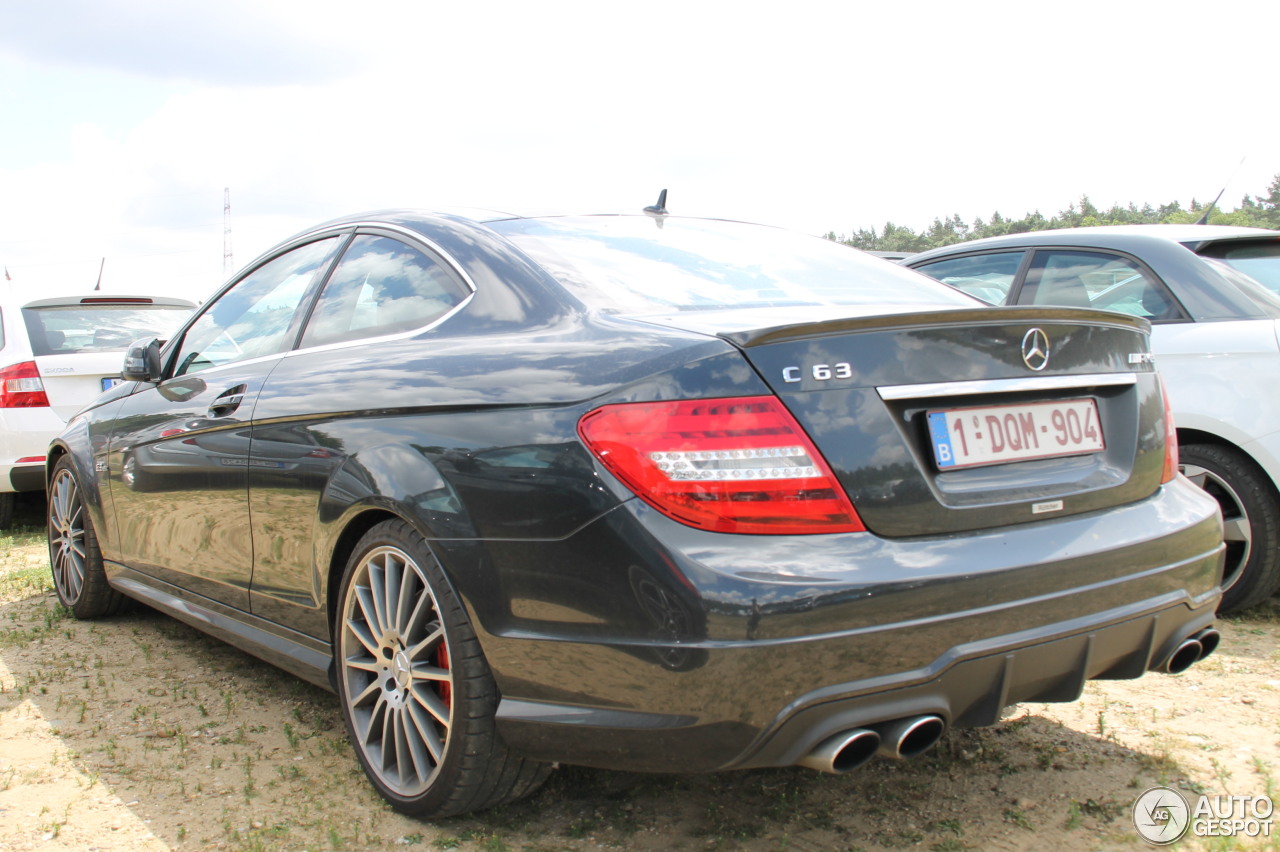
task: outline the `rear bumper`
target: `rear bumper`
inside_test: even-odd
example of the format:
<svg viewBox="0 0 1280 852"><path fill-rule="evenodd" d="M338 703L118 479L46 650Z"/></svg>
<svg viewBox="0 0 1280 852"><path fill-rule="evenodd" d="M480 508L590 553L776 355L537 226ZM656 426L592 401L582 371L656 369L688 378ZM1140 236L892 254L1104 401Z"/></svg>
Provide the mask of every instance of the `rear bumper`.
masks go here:
<svg viewBox="0 0 1280 852"><path fill-rule="evenodd" d="M30 464L7 466L0 466L0 491L12 491L19 492L38 491L46 489L45 470L45 463L41 461L34 464Z"/></svg>
<svg viewBox="0 0 1280 852"><path fill-rule="evenodd" d="M534 758L637 771L693 771L791 764L834 733L912 715L937 714L950 726L992 725L1004 707L1022 701L1074 701L1089 678L1138 678L1172 652L1181 640L1213 623L1222 559L1221 532L1216 505L1181 477L1147 501L1104 512L965 536L889 541L865 534L768 539L699 533L632 504L562 543L525 543L532 565L557 576L509 577L511 612L477 612L481 639L503 696L498 709L499 730L512 747ZM591 591L567 583L582 559L593 559L604 588ZM633 635L597 633L627 623L630 609L636 612Z"/></svg>
<svg viewBox="0 0 1280 852"><path fill-rule="evenodd" d="M0 491L36 491L45 489L43 460L51 442L65 426L65 422L50 407L4 409L0 414ZM23 458L38 458L42 460L32 463L16 463Z"/></svg>

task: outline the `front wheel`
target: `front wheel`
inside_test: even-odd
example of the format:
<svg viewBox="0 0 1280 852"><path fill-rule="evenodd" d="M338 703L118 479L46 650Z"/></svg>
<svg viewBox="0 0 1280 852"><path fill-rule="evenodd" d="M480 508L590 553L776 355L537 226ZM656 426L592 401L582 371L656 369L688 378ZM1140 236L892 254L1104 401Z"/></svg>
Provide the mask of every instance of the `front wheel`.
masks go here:
<svg viewBox="0 0 1280 852"><path fill-rule="evenodd" d="M363 769L379 793L398 811L419 817L444 817L494 806L532 793L546 777L550 767L512 755L497 734L494 718L498 692L465 612L429 548L413 528L401 520L388 520L374 526L359 541L344 573L337 613L335 659L338 692L346 726Z"/></svg>
<svg viewBox="0 0 1280 852"><path fill-rule="evenodd" d="M1182 473L1217 501L1222 513L1226 548L1220 614L1254 606L1275 592L1280 585L1280 510L1275 489L1265 474L1251 459L1232 447L1213 444L1181 445L1179 452Z"/></svg>
<svg viewBox="0 0 1280 852"><path fill-rule="evenodd" d="M114 614L123 608L126 598L108 584L92 521L83 500L80 485L69 458L64 456L55 466L48 493L47 518L51 570L58 600L79 619L90 619Z"/></svg>

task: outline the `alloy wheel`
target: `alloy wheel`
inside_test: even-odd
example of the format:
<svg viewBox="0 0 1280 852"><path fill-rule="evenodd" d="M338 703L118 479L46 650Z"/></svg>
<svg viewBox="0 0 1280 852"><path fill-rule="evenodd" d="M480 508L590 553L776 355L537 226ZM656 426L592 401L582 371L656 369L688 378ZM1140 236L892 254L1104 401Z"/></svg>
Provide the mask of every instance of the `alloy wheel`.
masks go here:
<svg viewBox="0 0 1280 852"><path fill-rule="evenodd" d="M413 797L428 789L444 760L452 728L453 681L446 634L433 593L420 566L406 552L397 547L381 546L367 552L350 575L342 616L340 642L340 675L344 680L343 698L347 703L355 742L379 780L398 796Z"/></svg>
<svg viewBox="0 0 1280 852"><path fill-rule="evenodd" d="M67 470L59 470L55 477L50 491L49 518L49 534L51 546L53 578L64 602L73 603L79 599L84 588L86 572L85 566L86 552L84 509L74 476Z"/></svg>

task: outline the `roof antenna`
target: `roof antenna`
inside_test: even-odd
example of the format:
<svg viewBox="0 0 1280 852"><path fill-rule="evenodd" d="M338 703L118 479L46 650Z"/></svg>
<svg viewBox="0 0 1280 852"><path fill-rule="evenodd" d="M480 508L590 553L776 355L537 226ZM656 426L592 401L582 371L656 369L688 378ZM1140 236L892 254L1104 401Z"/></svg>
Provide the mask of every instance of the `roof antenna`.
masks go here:
<svg viewBox="0 0 1280 852"><path fill-rule="evenodd" d="M667 189L663 189L660 193L657 201L655 205L647 206L642 210L647 214L660 216L669 214L666 208Z"/></svg>
<svg viewBox="0 0 1280 852"><path fill-rule="evenodd" d="M1245 161L1246 157L1243 157L1222 189L1211 203L1206 207L1203 216L1194 224L1199 225L1207 225L1211 213L1227 187L1234 178Z"/></svg>

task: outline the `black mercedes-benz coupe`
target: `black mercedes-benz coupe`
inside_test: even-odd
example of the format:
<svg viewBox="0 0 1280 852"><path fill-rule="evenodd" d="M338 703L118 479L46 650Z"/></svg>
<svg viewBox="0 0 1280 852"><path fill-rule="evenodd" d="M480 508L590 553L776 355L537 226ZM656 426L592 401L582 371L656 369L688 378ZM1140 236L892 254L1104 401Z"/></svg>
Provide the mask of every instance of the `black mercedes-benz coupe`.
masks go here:
<svg viewBox="0 0 1280 852"><path fill-rule="evenodd" d="M120 384L78 415L49 450L49 542L58 597L80 618L107 616L132 597L337 693L358 759L377 790L400 811L438 817L495 805L531 793L556 761L635 771L702 771L796 765L842 773L877 755L907 757L928 749L949 726L991 725L1015 702L1075 700L1087 680L1181 670L1212 651L1223 547L1217 504L1178 474L1172 421L1149 352L1146 320L1079 308L987 307L924 276L828 241L761 226L664 214L522 217L500 213L392 211L335 220L281 243L233 279L166 344L144 339L131 347Z"/></svg>

